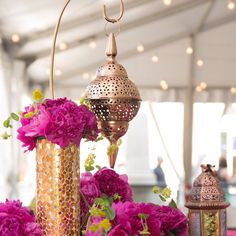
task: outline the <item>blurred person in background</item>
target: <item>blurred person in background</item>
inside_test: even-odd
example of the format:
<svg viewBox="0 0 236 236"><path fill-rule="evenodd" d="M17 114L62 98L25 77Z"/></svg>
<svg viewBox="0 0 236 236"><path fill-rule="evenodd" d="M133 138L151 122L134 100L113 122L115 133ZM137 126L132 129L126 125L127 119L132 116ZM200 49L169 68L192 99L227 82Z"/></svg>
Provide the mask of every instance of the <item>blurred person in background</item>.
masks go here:
<svg viewBox="0 0 236 236"><path fill-rule="evenodd" d="M157 186L161 189L165 189L163 188L167 187L165 179L165 175L161 166L163 162L163 161L162 157L158 157L157 159L158 163L157 167L154 169L154 173L156 177L157 181Z"/></svg>
<svg viewBox="0 0 236 236"><path fill-rule="evenodd" d="M225 157L223 155L219 160L219 167L217 173L218 178L220 182L220 184L226 194L226 200L229 201L230 201L229 187L230 183L231 185L235 179L234 175L233 177L232 177L228 175L227 166L227 161Z"/></svg>

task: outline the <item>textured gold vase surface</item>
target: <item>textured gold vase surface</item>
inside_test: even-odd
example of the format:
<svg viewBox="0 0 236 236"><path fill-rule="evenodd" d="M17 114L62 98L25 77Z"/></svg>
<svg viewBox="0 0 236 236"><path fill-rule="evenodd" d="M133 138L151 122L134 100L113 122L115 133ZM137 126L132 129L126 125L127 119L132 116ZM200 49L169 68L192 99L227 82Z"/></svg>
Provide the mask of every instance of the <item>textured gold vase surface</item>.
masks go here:
<svg viewBox="0 0 236 236"><path fill-rule="evenodd" d="M41 225L44 236L69 236L80 235L79 230L80 217L79 206L79 148L75 145L71 145L63 149L47 140L44 139L37 142L36 152L37 172L37 187L36 208L37 222Z"/></svg>

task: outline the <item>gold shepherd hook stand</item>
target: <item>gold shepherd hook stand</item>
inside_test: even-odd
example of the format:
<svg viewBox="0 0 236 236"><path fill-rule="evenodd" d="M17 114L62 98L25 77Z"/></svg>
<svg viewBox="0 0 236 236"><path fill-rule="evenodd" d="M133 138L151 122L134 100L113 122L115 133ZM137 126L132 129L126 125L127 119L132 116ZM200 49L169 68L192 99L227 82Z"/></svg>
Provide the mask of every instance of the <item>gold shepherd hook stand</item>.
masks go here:
<svg viewBox="0 0 236 236"><path fill-rule="evenodd" d="M51 96L54 100L55 95L54 90L54 69L55 59L56 43L59 30L62 18L63 15L65 10L71 1L72 0L67 0L61 12L58 20L54 31L53 42L51 52L51 62L50 73L49 84L51 95ZM120 0L120 14L118 18L116 19L109 18L107 15L106 7L104 4L103 9L103 15L105 19L109 22L114 23L118 22L123 17L124 11L124 5L123 0Z"/></svg>
<svg viewBox="0 0 236 236"><path fill-rule="evenodd" d="M67 0L61 12L55 28L53 39L53 42L51 52L51 63L50 72L49 85L52 99L53 97L53 100L55 96L54 91L54 67L55 59L56 43L59 30L63 14L64 14L64 12L71 0Z"/></svg>
<svg viewBox="0 0 236 236"><path fill-rule="evenodd" d="M103 16L106 20L107 21L111 23L115 23L119 21L120 21L123 16L124 12L124 5L123 0L120 0L120 14L118 18L117 19L113 19L108 17L107 14L106 6L104 4L103 9Z"/></svg>

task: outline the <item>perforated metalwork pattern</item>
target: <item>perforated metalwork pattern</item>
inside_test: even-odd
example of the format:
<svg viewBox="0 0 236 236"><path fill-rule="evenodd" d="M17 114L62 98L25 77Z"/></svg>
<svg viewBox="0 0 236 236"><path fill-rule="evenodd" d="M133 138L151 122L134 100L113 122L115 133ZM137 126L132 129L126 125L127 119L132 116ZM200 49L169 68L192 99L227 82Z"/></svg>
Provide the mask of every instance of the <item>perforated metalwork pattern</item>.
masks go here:
<svg viewBox="0 0 236 236"><path fill-rule="evenodd" d="M135 99L140 100L140 95L136 87L132 81L127 78L123 77L102 76L104 77L98 77L94 80L92 81L88 87L88 91L87 96L88 99L104 99L109 97L110 98L116 98L123 99L121 98L131 99Z"/></svg>
<svg viewBox="0 0 236 236"><path fill-rule="evenodd" d="M36 209L37 221L42 227L44 236L76 236L80 235L79 228L80 219L79 214L79 148L75 145L68 146L67 148L63 149L47 140L40 140L37 144L36 151L37 173L37 186Z"/></svg>
<svg viewBox="0 0 236 236"><path fill-rule="evenodd" d="M107 63L101 66L97 69L97 77L108 76L112 75L113 76L123 77L126 78L128 77L127 73L125 69L122 65L118 63L113 62L111 63Z"/></svg>
<svg viewBox="0 0 236 236"><path fill-rule="evenodd" d="M116 99L101 99L97 100L93 99L90 101L92 109L95 113L100 121L126 121L128 122L132 120L136 115L139 109L140 105L140 101L136 100Z"/></svg>
<svg viewBox="0 0 236 236"><path fill-rule="evenodd" d="M214 178L211 173L207 172L208 173L202 173L194 182L191 194L191 200L196 201L225 201L225 194L220 186L218 179Z"/></svg>

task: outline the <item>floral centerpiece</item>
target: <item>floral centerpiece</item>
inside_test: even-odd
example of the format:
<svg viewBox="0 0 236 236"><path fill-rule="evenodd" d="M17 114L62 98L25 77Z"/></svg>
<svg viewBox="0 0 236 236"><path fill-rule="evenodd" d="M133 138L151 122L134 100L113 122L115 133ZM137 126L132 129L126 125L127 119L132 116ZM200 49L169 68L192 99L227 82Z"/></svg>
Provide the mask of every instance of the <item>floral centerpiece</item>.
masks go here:
<svg viewBox="0 0 236 236"><path fill-rule="evenodd" d="M163 235L170 236L175 235L186 236L187 218L176 206L172 199L168 205L162 206L151 203L134 202L132 189L128 182L128 175L118 175L113 169L95 167L95 154L90 154L85 163L86 172L81 174L81 179L78 170L79 155L76 147L79 148L81 139L85 138L92 141L99 141L96 118L86 105L78 105L67 98L51 99L45 99L40 91L33 92L34 102L18 115L14 113L3 123L6 128L12 128L11 120L21 121L17 138L22 142L22 146L28 151L36 149L37 171L36 222L33 213L27 208L23 207L19 201L7 201L0 204L0 235L27 236L56 235L116 236ZM152 191L166 202L172 192L167 188L161 190L156 187ZM5 140L10 136L6 131L2 136ZM52 185L50 178L56 178ZM107 151L113 151L112 146ZM56 182L58 186L54 187ZM97 168L98 170L92 173Z"/></svg>
<svg viewBox="0 0 236 236"><path fill-rule="evenodd" d="M18 130L18 134L17 138L21 141L26 150L31 151L36 147L37 140L42 139L47 139L53 143L58 144L61 148L65 148L70 144L76 144L78 147L82 138L94 141L99 134L95 114L91 111L90 111L86 105L78 105L74 102L66 98L52 99L45 99L41 91L36 89L33 93L34 104L25 107L24 111L19 113L19 116L13 112L4 122L4 128L12 128L11 119L18 121L20 118L20 124L21 126ZM10 136L6 131L2 136L5 140Z"/></svg>

